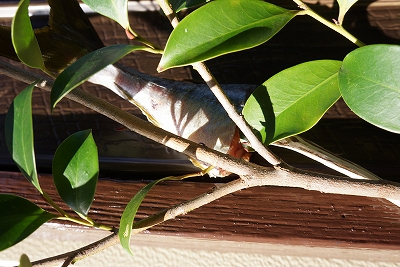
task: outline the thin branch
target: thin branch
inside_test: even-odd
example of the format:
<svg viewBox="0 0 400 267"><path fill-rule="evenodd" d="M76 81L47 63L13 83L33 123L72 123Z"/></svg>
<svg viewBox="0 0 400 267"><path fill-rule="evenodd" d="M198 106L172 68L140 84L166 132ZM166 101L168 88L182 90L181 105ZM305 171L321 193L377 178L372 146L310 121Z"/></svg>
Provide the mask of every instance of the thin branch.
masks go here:
<svg viewBox="0 0 400 267"><path fill-rule="evenodd" d="M178 25L179 21L179 19L175 12L172 8L168 0L157 0L157 2L162 10L169 20L171 24L173 27L174 28Z"/></svg>
<svg viewBox="0 0 400 267"><path fill-rule="evenodd" d="M220 103L224 108L228 115L235 123L241 131L246 137L250 143L252 148L256 151L265 159L271 164L275 166L281 164L285 164L282 160L265 146L261 143L245 120L244 120L243 116L239 115L235 107L228 98L220 85L211 73L207 67L204 63L197 63L193 65L194 69L198 71L198 72L210 88Z"/></svg>
<svg viewBox="0 0 400 267"><path fill-rule="evenodd" d="M38 267L59 266L62 264L62 266L67 266L76 262L84 258L88 257L106 249L111 246L115 245L119 242L118 235L118 230L114 229L112 234L102 239L83 247L76 250L72 251L52 257L32 262L32 266Z"/></svg>
<svg viewBox="0 0 400 267"><path fill-rule="evenodd" d="M272 143L272 145L289 149L306 156L318 162L351 178L356 179L381 180L381 178L370 172L358 165L345 159L339 157L319 146L299 136L292 136Z"/></svg>
<svg viewBox="0 0 400 267"><path fill-rule="evenodd" d="M227 113L228 115L246 137L254 150L258 152L261 156L271 164L275 166L282 164L286 164L282 160L265 146L261 143L242 116L238 114L238 112L235 107L226 95L218 82L212 74L204 62L200 62L198 63L192 64L193 67L200 75L207 84ZM161 8L168 18L174 28L179 24L179 20L176 14L169 4L168 0L157 0L157 1Z"/></svg>
<svg viewBox="0 0 400 267"><path fill-rule="evenodd" d="M293 0L298 6L300 8L304 10L297 14L302 15L308 15L315 19L319 22L340 34L356 45L360 47L365 46L365 44L351 34L340 25L334 23L329 21L322 17L317 13L310 8L304 2L300 0Z"/></svg>

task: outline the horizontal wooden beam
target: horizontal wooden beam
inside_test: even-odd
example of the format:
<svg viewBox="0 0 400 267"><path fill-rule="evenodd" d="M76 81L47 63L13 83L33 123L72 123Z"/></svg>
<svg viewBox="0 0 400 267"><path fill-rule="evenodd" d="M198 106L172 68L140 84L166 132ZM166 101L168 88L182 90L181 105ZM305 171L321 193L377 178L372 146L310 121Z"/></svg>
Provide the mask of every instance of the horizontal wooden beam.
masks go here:
<svg viewBox="0 0 400 267"><path fill-rule="evenodd" d="M400 209L385 200L341 195L326 194L294 188L268 187L259 187L244 190L225 197L182 216L149 229L148 233L224 240L314 246L325 246L364 248L395 249L400 248ZM89 215L94 219L102 223L118 227L120 216L125 206L130 199L147 182L132 182L101 179L98 184L95 200ZM156 186L145 199L137 215L138 219L144 218L170 206L195 197L219 185L215 183L192 182L163 182ZM45 203L30 184L19 173L9 172L0 172L0 192L20 195L49 210ZM42 174L39 179L42 187L57 203L61 203L50 175Z"/></svg>

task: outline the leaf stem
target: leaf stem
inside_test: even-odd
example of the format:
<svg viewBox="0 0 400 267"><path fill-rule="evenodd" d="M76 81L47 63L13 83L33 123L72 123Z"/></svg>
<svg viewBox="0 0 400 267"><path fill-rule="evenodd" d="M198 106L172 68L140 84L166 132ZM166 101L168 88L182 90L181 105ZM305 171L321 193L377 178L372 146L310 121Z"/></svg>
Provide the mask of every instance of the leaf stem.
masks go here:
<svg viewBox="0 0 400 267"><path fill-rule="evenodd" d="M92 227L104 230L109 231L113 230L113 227L107 226L108 225L99 224L90 219L91 218L81 219L75 218L68 215L67 215L63 217L57 217L57 219L61 220L68 221L85 226Z"/></svg>
<svg viewBox="0 0 400 267"><path fill-rule="evenodd" d="M84 220L71 217L67 215L68 216L61 217L57 217L57 219L67 221L73 222L84 226L92 227L93 225L93 224L89 222Z"/></svg>
<svg viewBox="0 0 400 267"><path fill-rule="evenodd" d="M59 212L62 216L67 217L69 217L69 215L65 213L65 211L58 206L50 197L47 193L43 191L42 196L47 202L50 205Z"/></svg>
<svg viewBox="0 0 400 267"><path fill-rule="evenodd" d="M84 215L78 213L78 215L83 219L80 219L74 218L69 215L54 202L49 195L45 192L43 192L42 195L43 197L47 202L49 204L55 209L63 216L61 217L57 217L57 219L63 220L67 220L78 224L86 226L93 227L109 231L113 229L114 228L105 225L99 224L98 224L88 217Z"/></svg>
<svg viewBox="0 0 400 267"><path fill-rule="evenodd" d="M136 32L129 26L127 30L126 31L127 36L128 34L128 38L130 38L134 39L151 48L151 50L149 50L149 52L154 51L162 51L164 50L160 47L152 43L146 39L144 38Z"/></svg>
<svg viewBox="0 0 400 267"><path fill-rule="evenodd" d="M299 12L298 15L308 15L315 19L321 23L335 31L343 36L359 47L365 46L365 44L351 34L340 25L329 21L324 18L318 14L306 5L303 1L299 0L293 0L299 7L299 8L303 9L303 12Z"/></svg>

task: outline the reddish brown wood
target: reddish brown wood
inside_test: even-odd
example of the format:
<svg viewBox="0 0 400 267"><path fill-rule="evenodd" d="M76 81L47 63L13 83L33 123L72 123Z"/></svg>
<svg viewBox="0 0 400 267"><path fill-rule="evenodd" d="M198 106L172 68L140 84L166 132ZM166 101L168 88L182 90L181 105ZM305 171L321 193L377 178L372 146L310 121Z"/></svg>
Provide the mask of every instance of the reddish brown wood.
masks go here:
<svg viewBox="0 0 400 267"><path fill-rule="evenodd" d="M400 249L400 209L385 200L360 197L326 194L294 188L264 187L257 187L244 190L225 197L173 220L165 222L148 230L153 234L165 234L216 239L310 245L368 248ZM147 183L143 182L126 182L107 180L99 180L95 200L89 216L107 225L118 226L119 219L124 207L133 195ZM212 188L216 184L197 182L163 182L155 187L145 199L138 213L137 218L143 218L170 206L190 199ZM0 183L1 193L11 193L25 197L48 209L33 187L18 173L0 172ZM40 175L40 181L42 186L56 202L60 203L50 175Z"/></svg>

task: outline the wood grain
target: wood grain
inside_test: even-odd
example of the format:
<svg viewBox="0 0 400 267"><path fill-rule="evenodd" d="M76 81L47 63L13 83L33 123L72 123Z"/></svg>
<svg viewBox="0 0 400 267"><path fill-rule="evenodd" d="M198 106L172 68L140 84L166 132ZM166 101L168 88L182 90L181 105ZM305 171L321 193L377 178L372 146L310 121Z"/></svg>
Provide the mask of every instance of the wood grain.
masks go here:
<svg viewBox="0 0 400 267"><path fill-rule="evenodd" d="M360 197L326 194L294 188L266 187L259 187L244 190L225 197L180 217L152 228L148 232L152 234L158 234L242 241L267 242L286 244L298 244L310 246L324 246L393 249L400 249L400 209L385 200ZM97 191L90 215L94 219L108 225L118 226L119 219L124 207L133 195L147 183L143 182L131 182L102 179L98 184ZM145 199L137 215L138 219L148 216L177 203L188 200L207 191L218 184L198 182L163 182L155 187ZM0 172L0 183L1 193L13 193L27 198L48 210L44 202L29 183L18 173L6 172ZM44 174L40 176L41 185L57 203L61 203L58 197L50 175Z"/></svg>

